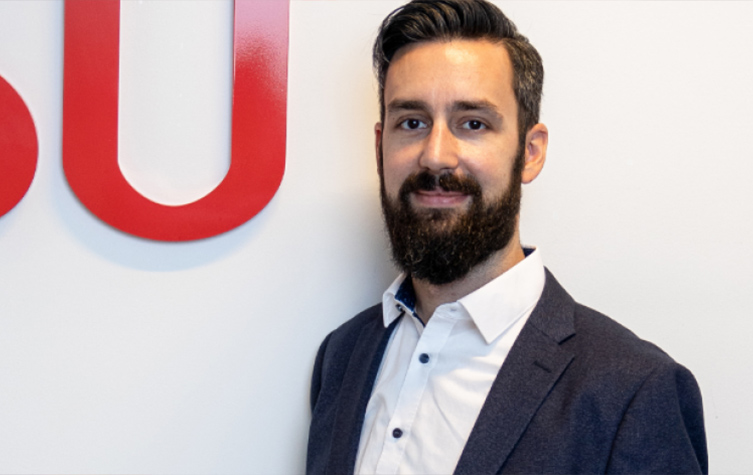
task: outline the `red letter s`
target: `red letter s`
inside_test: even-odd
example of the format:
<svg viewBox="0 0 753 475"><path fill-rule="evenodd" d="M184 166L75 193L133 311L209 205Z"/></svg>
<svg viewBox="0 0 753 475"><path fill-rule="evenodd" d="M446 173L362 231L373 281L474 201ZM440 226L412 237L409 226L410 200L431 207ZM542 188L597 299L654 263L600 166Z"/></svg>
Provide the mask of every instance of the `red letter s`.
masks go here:
<svg viewBox="0 0 753 475"><path fill-rule="evenodd" d="M181 241L200 239L223 233L245 223L267 205L279 187L285 167L288 25L289 0L235 0L235 12L231 163L227 175L217 188L200 200L181 206L162 205L145 198L130 186L121 173L117 158L120 0L65 0L63 143L63 165L68 182L80 201L95 215L112 226L130 234L154 240Z"/></svg>
<svg viewBox="0 0 753 475"><path fill-rule="evenodd" d="M0 76L0 217L5 214L18 204L27 192L35 174L37 161L38 145L35 126L30 113L23 100L8 82Z"/></svg>

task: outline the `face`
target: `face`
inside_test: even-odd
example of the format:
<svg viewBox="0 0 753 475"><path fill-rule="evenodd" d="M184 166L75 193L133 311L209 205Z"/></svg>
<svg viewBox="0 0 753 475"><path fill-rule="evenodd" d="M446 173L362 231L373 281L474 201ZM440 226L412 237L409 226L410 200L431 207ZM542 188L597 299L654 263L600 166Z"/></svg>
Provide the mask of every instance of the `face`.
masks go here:
<svg viewBox="0 0 753 475"><path fill-rule="evenodd" d="M389 67L384 88L385 108L384 122L376 126L377 147L385 216L396 262L407 271L434 284L448 283L461 277L494 252L505 247L516 233L521 181L531 181L537 173L536 164L538 156L543 166L543 155L536 147L543 125L539 124L527 135L524 143L519 143L517 123L517 104L512 87L512 66L504 46L483 40L456 40L448 42L426 42L410 45L398 51ZM544 149L546 145L546 131L544 127Z"/></svg>
<svg viewBox="0 0 753 475"><path fill-rule="evenodd" d="M424 42L410 45L398 51L389 67L384 88L385 108L384 122L377 125L377 142L381 141L383 157L382 169L387 197L396 200L400 188L407 177L424 170L436 175L451 173L459 177L474 176L482 189L483 198L488 202L501 196L510 180L513 162L518 148L517 105L512 87L512 66L504 46L481 40L458 40L447 42ZM443 208L459 211L470 206L470 195L459 193L412 193L410 200L415 209L432 209Z"/></svg>

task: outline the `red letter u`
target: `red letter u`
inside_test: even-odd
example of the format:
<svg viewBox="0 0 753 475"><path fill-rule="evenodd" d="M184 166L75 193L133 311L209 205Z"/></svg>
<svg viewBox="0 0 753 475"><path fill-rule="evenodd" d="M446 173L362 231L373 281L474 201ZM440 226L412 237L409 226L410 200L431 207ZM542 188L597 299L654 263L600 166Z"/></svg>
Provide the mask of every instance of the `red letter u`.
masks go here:
<svg viewBox="0 0 753 475"><path fill-rule="evenodd" d="M285 167L288 25L289 0L236 0L234 8L234 74L231 140L231 163L225 179L208 195L194 202L180 206L161 205L146 198L131 187L117 164L120 0L65 0L65 16L63 134L63 165L68 182L79 200L95 215L112 226L130 234L154 240L181 241L200 239L220 234L245 223L267 205L279 187Z"/></svg>

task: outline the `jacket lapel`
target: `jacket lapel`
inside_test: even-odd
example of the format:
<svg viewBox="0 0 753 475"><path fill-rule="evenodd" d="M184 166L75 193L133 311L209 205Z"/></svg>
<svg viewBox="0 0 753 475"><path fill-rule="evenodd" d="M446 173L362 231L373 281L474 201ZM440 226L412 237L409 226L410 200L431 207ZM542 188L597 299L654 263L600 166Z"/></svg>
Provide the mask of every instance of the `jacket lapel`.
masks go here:
<svg viewBox="0 0 753 475"><path fill-rule="evenodd" d="M353 474L365 411L390 336L400 318L396 319L386 330L380 318L374 318L364 326L352 353L342 382L337 413L335 419L331 451L326 473L336 475Z"/></svg>
<svg viewBox="0 0 753 475"><path fill-rule="evenodd" d="M456 467L455 474L498 473L538 409L573 358L572 354L562 349L560 343L574 334L573 317L575 305L572 299L547 270L545 286L540 300L510 351L494 382Z"/></svg>

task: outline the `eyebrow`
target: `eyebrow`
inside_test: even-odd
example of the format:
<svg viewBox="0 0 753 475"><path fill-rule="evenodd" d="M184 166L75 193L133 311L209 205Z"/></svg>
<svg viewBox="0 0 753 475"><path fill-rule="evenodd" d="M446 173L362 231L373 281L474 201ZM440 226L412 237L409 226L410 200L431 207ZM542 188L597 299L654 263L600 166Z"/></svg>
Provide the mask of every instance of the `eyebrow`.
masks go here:
<svg viewBox="0 0 753 475"><path fill-rule="evenodd" d="M480 111L492 114L498 117L502 117L498 109L494 104L489 101L483 100L475 101L458 101L452 104L452 111ZM388 104L387 109L388 112L394 112L410 110L428 111L430 109L427 102L418 100L404 100L396 99Z"/></svg>
<svg viewBox="0 0 753 475"><path fill-rule="evenodd" d="M501 116L497 107L492 103L488 101L484 100L480 100L476 101L459 101L453 104L453 111L480 111L490 113L497 116Z"/></svg>
<svg viewBox="0 0 753 475"><path fill-rule="evenodd" d="M389 103L387 107L387 112L395 112L409 110L415 110L428 111L429 107L427 103L423 101L415 100L402 100L398 99Z"/></svg>

